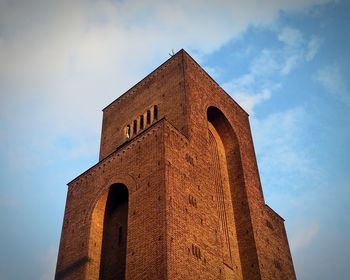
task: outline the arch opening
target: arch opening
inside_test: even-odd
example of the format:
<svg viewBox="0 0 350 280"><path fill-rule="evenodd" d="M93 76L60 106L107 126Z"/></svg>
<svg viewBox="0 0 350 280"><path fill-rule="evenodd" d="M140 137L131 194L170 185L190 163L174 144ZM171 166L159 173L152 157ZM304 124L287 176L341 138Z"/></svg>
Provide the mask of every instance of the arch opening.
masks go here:
<svg viewBox="0 0 350 280"><path fill-rule="evenodd" d="M106 201L103 222L102 242L100 264L100 274L99 278L104 280L113 279L125 279L126 258L127 244L128 213L128 204L129 196L127 187L123 184L118 183L111 186Z"/></svg>

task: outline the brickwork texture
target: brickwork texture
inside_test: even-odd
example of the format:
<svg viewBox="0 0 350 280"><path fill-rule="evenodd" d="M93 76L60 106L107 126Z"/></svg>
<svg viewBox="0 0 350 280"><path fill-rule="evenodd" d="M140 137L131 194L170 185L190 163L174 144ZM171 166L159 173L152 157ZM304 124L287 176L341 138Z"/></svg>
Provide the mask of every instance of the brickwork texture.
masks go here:
<svg viewBox="0 0 350 280"><path fill-rule="evenodd" d="M104 109L99 162L69 183L64 219L57 263L55 279L275 279L296 279L283 219L265 204L261 186L247 113L182 49L158 68Z"/></svg>

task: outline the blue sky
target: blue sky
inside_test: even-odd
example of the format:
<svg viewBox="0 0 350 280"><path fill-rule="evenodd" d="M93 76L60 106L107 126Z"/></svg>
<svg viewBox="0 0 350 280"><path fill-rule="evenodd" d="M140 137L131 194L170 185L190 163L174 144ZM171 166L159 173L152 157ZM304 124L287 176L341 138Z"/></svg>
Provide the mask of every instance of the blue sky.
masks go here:
<svg viewBox="0 0 350 280"><path fill-rule="evenodd" d="M249 112L260 173L266 202L286 219L286 226L298 279L346 279L348 262L350 258L350 219L348 214L350 206L350 148L350 53L350 3L345 1L310 0L260 1L157 1L0 1L0 175L0 279L52 279L54 271L66 197L66 183L97 162L102 114L100 110L167 59L172 49L184 48Z"/></svg>

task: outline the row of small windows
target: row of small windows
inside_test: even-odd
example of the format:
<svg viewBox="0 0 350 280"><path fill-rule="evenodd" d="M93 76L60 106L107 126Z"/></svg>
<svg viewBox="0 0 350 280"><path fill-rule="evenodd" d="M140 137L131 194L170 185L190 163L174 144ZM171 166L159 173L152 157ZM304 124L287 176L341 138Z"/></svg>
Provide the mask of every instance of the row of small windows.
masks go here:
<svg viewBox="0 0 350 280"><path fill-rule="evenodd" d="M125 129L125 134L127 139L131 138L131 137L136 135L137 133L141 131L155 121L158 120L158 106L154 105L143 114L138 117L137 119L133 120L132 125L128 124Z"/></svg>

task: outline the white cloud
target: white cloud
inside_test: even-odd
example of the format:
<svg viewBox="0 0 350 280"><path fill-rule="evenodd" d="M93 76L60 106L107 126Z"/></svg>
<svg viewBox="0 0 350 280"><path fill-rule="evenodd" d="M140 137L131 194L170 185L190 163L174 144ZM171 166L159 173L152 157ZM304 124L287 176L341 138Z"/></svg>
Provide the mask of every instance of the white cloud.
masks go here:
<svg viewBox="0 0 350 280"><path fill-rule="evenodd" d="M260 53L260 55L258 56L252 61L251 66L251 73L255 75L263 76L264 75L266 76L274 74L281 68L280 63L278 60L278 51L271 49L263 49Z"/></svg>
<svg viewBox="0 0 350 280"><path fill-rule="evenodd" d="M283 49L278 53L274 55L280 56L281 66L280 70L280 74L287 75L301 63L304 62L309 62L313 60L318 51L320 47L322 42L321 38L313 35L308 41L304 36L300 30L290 27L284 27L280 32L278 36L279 40L284 43Z"/></svg>
<svg viewBox="0 0 350 280"><path fill-rule="evenodd" d="M300 227L298 231L294 233L294 235L290 237L291 250L295 252L302 249L307 248L313 241L318 234L320 230L320 225L317 223L313 223L302 227Z"/></svg>
<svg viewBox="0 0 350 280"><path fill-rule="evenodd" d="M306 61L310 61L314 58L318 51L323 41L322 39L316 36L312 36L309 42L308 41L307 51L305 55L305 57Z"/></svg>
<svg viewBox="0 0 350 280"><path fill-rule="evenodd" d="M304 54L306 51L306 45L305 41L304 36L300 30L294 28L288 27L284 27L277 36L279 40L284 43L283 49L280 54L281 58L281 63L280 74L285 75L289 74L292 70L296 68L298 64L302 61Z"/></svg>
<svg viewBox="0 0 350 280"><path fill-rule="evenodd" d="M283 112L273 113L262 119L252 118L252 124L254 133L254 137L256 145L256 149L259 159L262 173L269 172L279 173L284 172L290 174L299 174L299 176L304 175L304 177L309 176L315 172L312 160L305 147L301 147L299 144L299 140L302 136L306 124L305 123L307 118L305 110L301 107L297 107ZM272 178L276 176L264 176L267 178Z"/></svg>
<svg viewBox="0 0 350 280"><path fill-rule="evenodd" d="M230 40L242 34L249 26L256 25L265 26L271 24L278 16L280 11L293 11L324 2L320 0L267 2L263 5L254 0L244 2L240 1L145 1L44 1L1 1L0 6L0 24L2 31L0 38L0 82L1 116L11 121L11 127L19 126L28 127L39 122L38 135L42 141L52 142L53 138L67 133L82 143L91 138L91 147L83 150L88 151L96 148L101 118L100 110L168 57L168 53L173 49L188 48L195 57L200 57L217 49ZM275 71L276 65L270 53L266 51L257 62L256 69ZM258 90L261 95L258 100L267 99L269 87ZM251 101L252 106L259 103ZM16 111L16 120L12 117Z"/></svg>
<svg viewBox="0 0 350 280"><path fill-rule="evenodd" d="M237 101L250 115L254 115L254 108L259 104L271 98L271 92L267 89L265 89L258 93L240 92L233 92L232 96L236 102Z"/></svg>
<svg viewBox="0 0 350 280"><path fill-rule="evenodd" d="M304 40L303 35L300 31L300 30L294 28L288 27L284 27L278 36L278 39L286 45L287 47L294 48L300 47L303 43Z"/></svg>
<svg viewBox="0 0 350 280"><path fill-rule="evenodd" d="M281 10L292 10L327 1L291 1L269 2L262 6L256 1L215 1L182 1L118 1L114 2L106 1L91 2L83 1L62 1L49 3L45 1L16 1L10 4L3 2L1 6L0 23L4 31L1 40L1 47L2 75L13 75L17 78L27 78L54 79L68 73L74 69L73 74L84 73L91 71L95 74L99 71L107 73L127 63L130 69L130 63L139 63L143 60L147 64L155 57L166 57L171 48L177 49L184 47L206 53L217 49L230 39L238 35L248 27L252 25L270 24L276 17ZM291 41L289 37L296 37L288 27L284 32L287 41Z"/></svg>
<svg viewBox="0 0 350 280"><path fill-rule="evenodd" d="M285 63L282 68L281 70L281 74L284 75L286 75L290 73L292 69L294 69L297 65L298 64L300 59L300 55L293 55L286 58Z"/></svg>
<svg viewBox="0 0 350 280"><path fill-rule="evenodd" d="M278 81L282 76L287 75L293 70L297 68L301 62L308 62L312 60L316 54L321 43L321 39L313 35L310 40L306 40L303 34L300 30L287 26L278 31L277 37L283 44L281 48L262 49L259 55L252 59L249 71L241 76L225 83L223 86L242 106L247 111L252 115L254 114L254 107L265 101L269 100L272 96L274 92L282 87L281 83Z"/></svg>
<svg viewBox="0 0 350 280"><path fill-rule="evenodd" d="M337 99L348 107L350 108L350 91L346 83L345 76L339 64L333 63L333 64L325 66L318 70L318 71L314 77L316 81L317 81L331 94Z"/></svg>
<svg viewBox="0 0 350 280"><path fill-rule="evenodd" d="M281 31L278 36L279 40L284 43L283 48L279 55L280 55L281 64L280 73L282 75L287 75L293 70L301 63L305 61L311 61L316 54L318 50L318 46L314 36L309 41L305 40L303 35L300 30L294 28L288 27L284 27Z"/></svg>

